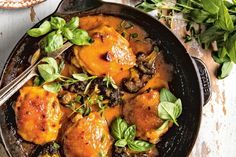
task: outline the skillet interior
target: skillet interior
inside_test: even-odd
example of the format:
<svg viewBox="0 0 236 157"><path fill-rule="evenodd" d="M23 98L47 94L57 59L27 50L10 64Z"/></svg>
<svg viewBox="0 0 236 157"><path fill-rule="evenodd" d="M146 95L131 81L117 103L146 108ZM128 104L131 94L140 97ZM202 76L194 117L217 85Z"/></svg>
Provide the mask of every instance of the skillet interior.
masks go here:
<svg viewBox="0 0 236 157"><path fill-rule="evenodd" d="M136 9L118 4L108 3L104 3L98 8L80 13L75 13L69 14L65 13L61 13L58 15L68 18L76 15L81 16L97 14L101 13L109 15L118 16L124 19L127 19L144 28L145 31L149 34L152 39L160 42L164 49L164 54L166 61L174 66L173 80L170 84L170 88L177 97L180 97L183 102L183 112L181 116L178 120L180 127L173 126L163 137L162 141L157 144L158 149L161 157L182 157L187 156L190 152L196 139L198 132L201 119L202 99L202 93L200 87L200 83L195 63L193 62L183 46L177 38L167 28L150 16L136 10ZM0 115L0 119L2 135L6 147L10 153L10 155L15 157L22 156L31 156L36 149L36 146L27 142L22 141L16 133L15 126L14 112L11 106L16 98L18 93L17 93L1 107ZM17 45L6 63L4 72L2 76L1 83L2 87L13 79L28 66L28 58L36 49L37 45L36 43L38 39L33 39L26 35L25 35Z"/></svg>

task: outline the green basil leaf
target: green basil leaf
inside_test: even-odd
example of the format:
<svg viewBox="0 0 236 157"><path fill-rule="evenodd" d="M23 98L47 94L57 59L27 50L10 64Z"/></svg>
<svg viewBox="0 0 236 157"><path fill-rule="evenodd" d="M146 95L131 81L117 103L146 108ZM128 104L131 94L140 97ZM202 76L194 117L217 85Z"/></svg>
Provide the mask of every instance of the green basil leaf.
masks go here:
<svg viewBox="0 0 236 157"><path fill-rule="evenodd" d="M119 117L113 121L111 125L111 133L112 135L116 140L123 139L125 130L128 128L128 125L126 121Z"/></svg>
<svg viewBox="0 0 236 157"><path fill-rule="evenodd" d="M228 53L228 55L232 62L233 61L235 64L236 62L236 34L232 35L234 36L229 37L227 41L226 42L226 49Z"/></svg>
<svg viewBox="0 0 236 157"><path fill-rule="evenodd" d="M224 62L222 66L220 67L220 71L218 73L218 79L223 79L227 77L229 75L233 68L233 62Z"/></svg>
<svg viewBox="0 0 236 157"><path fill-rule="evenodd" d="M177 99L168 89L164 88L162 88L160 92L160 101L163 102L169 102L174 103Z"/></svg>
<svg viewBox="0 0 236 157"><path fill-rule="evenodd" d="M201 0L201 2L203 6L203 8L207 11L212 14L217 14L219 12L220 0Z"/></svg>
<svg viewBox="0 0 236 157"><path fill-rule="evenodd" d="M44 82L43 78L39 76L36 76L33 82L34 84L34 86L39 86L43 84Z"/></svg>
<svg viewBox="0 0 236 157"><path fill-rule="evenodd" d="M222 3L219 10L219 17L217 22L216 23L217 26L222 29L228 31L232 31L234 29L234 25L231 17L229 13L227 8L226 7L223 3L223 1L220 2Z"/></svg>
<svg viewBox="0 0 236 157"><path fill-rule="evenodd" d="M39 65L38 66L38 70L40 74L40 75L44 80L46 82L51 82L55 80L60 76L56 74L55 73L54 69L51 65L47 64L41 64Z"/></svg>
<svg viewBox="0 0 236 157"><path fill-rule="evenodd" d="M43 85L43 88L47 91L54 93L58 93L62 88L62 85L59 83L49 83L51 84L47 84Z"/></svg>
<svg viewBox="0 0 236 157"><path fill-rule="evenodd" d="M158 115L161 119L166 120L171 120L178 126L179 126L177 122L177 118L176 116L179 112L180 114L179 108L176 104L169 102L161 102L158 106Z"/></svg>
<svg viewBox="0 0 236 157"><path fill-rule="evenodd" d="M136 126L135 125L131 125L133 126L129 126L125 131L124 134L124 138L128 141L133 141L135 139L136 133Z"/></svg>
<svg viewBox="0 0 236 157"><path fill-rule="evenodd" d="M51 32L51 25L49 21L45 21L38 27L40 28L33 28L27 31L27 34L33 37L37 37L47 34L50 30Z"/></svg>
<svg viewBox="0 0 236 157"><path fill-rule="evenodd" d="M65 27L66 22L63 18L59 17L51 17L50 23L52 27L52 29L61 29L64 25Z"/></svg>
<svg viewBox="0 0 236 157"><path fill-rule="evenodd" d="M54 68L54 73L58 73L59 70L57 62L54 58L50 57L45 57L40 61L45 62L47 63Z"/></svg>
<svg viewBox="0 0 236 157"><path fill-rule="evenodd" d="M62 33L64 37L65 37L69 40L73 39L73 35L74 37L73 32L68 28L66 27L62 29Z"/></svg>
<svg viewBox="0 0 236 157"><path fill-rule="evenodd" d="M177 109L175 109L175 117L178 118L182 113L182 103L181 99L177 99L175 103Z"/></svg>
<svg viewBox="0 0 236 157"><path fill-rule="evenodd" d="M216 52L212 54L212 56L215 62L219 64L223 64L222 63L230 61L230 60L227 54L228 54L228 53L225 47L224 47L220 49L219 50L216 54Z"/></svg>
<svg viewBox="0 0 236 157"><path fill-rule="evenodd" d="M79 17L72 17L72 19L67 23L65 27L70 28L68 29L73 30L79 27Z"/></svg>
<svg viewBox="0 0 236 157"><path fill-rule="evenodd" d="M194 9L194 10L190 12L190 16L193 21L197 23L204 23L208 18L210 14L207 12L203 10L199 9Z"/></svg>
<svg viewBox="0 0 236 157"><path fill-rule="evenodd" d="M157 130L158 131L162 131L168 127L169 121L168 120L164 122Z"/></svg>
<svg viewBox="0 0 236 157"><path fill-rule="evenodd" d="M72 31L73 33L73 38L70 40L73 44L81 46L82 45L90 45L90 43L91 39L86 31L81 29L76 29Z"/></svg>
<svg viewBox="0 0 236 157"><path fill-rule="evenodd" d="M127 145L127 141L124 139L119 139L121 140L117 140L115 143L115 146L121 147L125 147Z"/></svg>
<svg viewBox="0 0 236 157"><path fill-rule="evenodd" d="M57 32L53 31L55 32L52 32L45 37L42 42L42 46L43 46L46 53L49 53L58 49L62 47L63 45L63 38L61 34Z"/></svg>
<svg viewBox="0 0 236 157"><path fill-rule="evenodd" d="M140 140L136 140L134 141L128 141L128 145L129 149L130 149L137 152L142 152L150 150L153 146L153 144L151 144L145 141Z"/></svg>

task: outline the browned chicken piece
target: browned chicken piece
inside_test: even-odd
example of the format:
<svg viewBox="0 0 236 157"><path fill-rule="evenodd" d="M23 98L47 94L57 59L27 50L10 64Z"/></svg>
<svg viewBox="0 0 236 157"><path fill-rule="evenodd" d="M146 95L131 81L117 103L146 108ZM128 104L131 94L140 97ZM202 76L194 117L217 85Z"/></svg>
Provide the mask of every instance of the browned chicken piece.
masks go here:
<svg viewBox="0 0 236 157"><path fill-rule="evenodd" d="M84 67L90 74L98 76L110 75L113 79L114 79L118 78L116 76L120 75L122 73L135 65L136 59L136 58L130 47L129 42L117 32L116 31L113 27L103 26L101 26L97 28L90 31L89 33L93 39L93 43L91 45L82 47L76 46L74 49L74 51L76 58L79 62L80 66Z"/></svg>
<svg viewBox="0 0 236 157"><path fill-rule="evenodd" d="M101 117L99 113L95 112L89 114L89 116L82 118L78 119L72 126L67 129L64 135L63 140L63 144L64 152L66 157L103 157L108 156L108 153L110 149L112 142L109 133L109 129L106 120L102 117Z"/></svg>
<svg viewBox="0 0 236 157"><path fill-rule="evenodd" d="M59 102L56 94L45 91L42 87L23 87L20 91L20 95L18 98L14 108L16 117L17 131L20 136L25 140L33 143L42 145L48 142L56 140L58 133L59 128L61 127L60 122L62 115Z"/></svg>
<svg viewBox="0 0 236 157"><path fill-rule="evenodd" d="M152 143L157 143L159 140L160 136L161 136L167 131L169 126L171 126L171 124L169 124L166 128L161 130L162 131L157 131L157 130L163 123L163 121L158 117L157 110L159 102L159 92L155 90L150 90L150 91L139 95L134 98L127 101L124 106L123 111L125 119L131 124L135 124L137 128L137 137L138 137L144 140L147 140Z"/></svg>

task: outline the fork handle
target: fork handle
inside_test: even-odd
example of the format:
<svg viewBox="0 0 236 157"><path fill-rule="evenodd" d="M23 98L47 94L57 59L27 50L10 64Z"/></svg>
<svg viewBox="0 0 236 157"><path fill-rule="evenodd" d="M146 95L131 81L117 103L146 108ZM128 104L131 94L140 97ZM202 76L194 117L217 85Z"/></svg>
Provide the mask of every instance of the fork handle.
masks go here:
<svg viewBox="0 0 236 157"><path fill-rule="evenodd" d="M23 73L17 77L6 86L0 90L0 107L3 104L15 93L28 81L33 77L37 75L34 71L35 66L30 68L31 70L27 72L29 73Z"/></svg>

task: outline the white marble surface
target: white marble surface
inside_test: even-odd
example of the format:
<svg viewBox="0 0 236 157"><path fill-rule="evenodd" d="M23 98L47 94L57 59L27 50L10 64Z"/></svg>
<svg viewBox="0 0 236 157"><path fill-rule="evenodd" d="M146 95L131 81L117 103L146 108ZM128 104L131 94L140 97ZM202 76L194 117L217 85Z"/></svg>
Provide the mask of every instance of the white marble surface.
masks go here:
<svg viewBox="0 0 236 157"><path fill-rule="evenodd" d="M201 52L193 54L203 59L207 64L212 77L213 89L212 98L208 104L203 108L203 114L202 123L198 139L190 156L193 157L236 157L236 148L235 150L236 142L236 88L236 70L234 67L233 73L229 77L222 81L217 80L213 75L216 65L212 60L209 53L203 54ZM0 58L0 68L1 70L8 56L14 47L17 42L23 35L27 30L40 20L48 15L53 12L56 8L60 0L47 0L47 1L32 8L21 9L17 10L6 10L0 9L0 51L2 58ZM121 0L108 0L106 1L121 2ZM122 3L128 3L130 0L123 0ZM1 157L4 154L0 154Z"/></svg>

